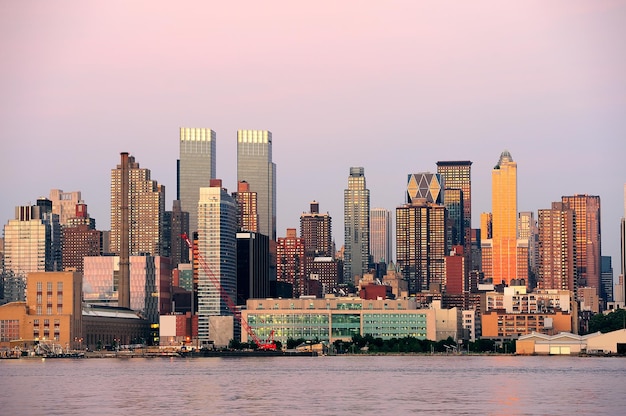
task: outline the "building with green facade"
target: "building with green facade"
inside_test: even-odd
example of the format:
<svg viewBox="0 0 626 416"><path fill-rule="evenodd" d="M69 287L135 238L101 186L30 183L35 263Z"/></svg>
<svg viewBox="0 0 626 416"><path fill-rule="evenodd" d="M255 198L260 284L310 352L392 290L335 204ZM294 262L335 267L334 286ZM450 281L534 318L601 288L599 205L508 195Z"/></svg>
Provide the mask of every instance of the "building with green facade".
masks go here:
<svg viewBox="0 0 626 416"><path fill-rule="evenodd" d="M289 338L334 342L351 340L353 335L371 335L375 338L385 339L410 337L433 340L437 340L437 309L418 309L415 301L411 299L393 300L389 299L369 300L353 297L335 297L330 295L325 298L263 299L248 299L247 309L242 311L242 316L260 339L266 339L274 330L274 339L285 344ZM248 342L248 335L242 330L242 342Z"/></svg>

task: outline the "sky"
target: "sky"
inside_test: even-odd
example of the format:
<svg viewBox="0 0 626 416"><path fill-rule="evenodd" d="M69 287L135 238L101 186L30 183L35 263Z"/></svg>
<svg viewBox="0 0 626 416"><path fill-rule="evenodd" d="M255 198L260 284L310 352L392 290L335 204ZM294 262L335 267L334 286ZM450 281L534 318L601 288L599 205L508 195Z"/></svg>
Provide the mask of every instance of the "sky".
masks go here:
<svg viewBox="0 0 626 416"><path fill-rule="evenodd" d="M626 171L626 1L593 0L515 1L263 1L38 1L0 2L0 224L14 218L15 206L33 204L52 190L80 191L99 230L110 228L110 172L120 162L120 152L129 152L166 190L166 210L175 198L180 127L209 127L217 132L217 175L230 193L236 190L236 133L238 129L270 130L273 135L273 160L277 166L277 236L286 236L286 228L299 228L299 217L314 199L333 219L333 236L339 248L343 243L343 194L352 165L364 167L372 206L392 210L405 202L407 173L435 172L438 160L472 160L472 227L479 228L480 212L491 212L491 170L506 149L518 164L518 211L538 211L569 194L601 195L602 254L612 256L615 276L619 275L620 219L624 214Z"/></svg>

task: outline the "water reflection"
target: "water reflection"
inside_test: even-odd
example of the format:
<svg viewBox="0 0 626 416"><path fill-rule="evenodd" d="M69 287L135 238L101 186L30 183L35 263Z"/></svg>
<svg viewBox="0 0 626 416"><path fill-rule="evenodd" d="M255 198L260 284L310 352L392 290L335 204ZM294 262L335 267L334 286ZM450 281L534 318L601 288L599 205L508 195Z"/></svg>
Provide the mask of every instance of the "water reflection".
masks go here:
<svg viewBox="0 0 626 416"><path fill-rule="evenodd" d="M626 360L622 358L427 356L339 356L335 357L312 357L155 359L107 359L1 360L0 365L0 413L10 415L143 414L308 414L325 415L348 414L420 414L493 415L623 414Z"/></svg>

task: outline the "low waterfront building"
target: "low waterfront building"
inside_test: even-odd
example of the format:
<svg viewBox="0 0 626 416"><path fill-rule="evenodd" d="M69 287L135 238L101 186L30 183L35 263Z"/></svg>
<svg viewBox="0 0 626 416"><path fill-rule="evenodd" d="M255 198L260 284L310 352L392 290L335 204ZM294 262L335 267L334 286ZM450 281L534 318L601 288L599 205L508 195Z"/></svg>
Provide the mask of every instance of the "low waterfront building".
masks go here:
<svg viewBox="0 0 626 416"><path fill-rule="evenodd" d="M26 347L35 343L49 343L64 349L79 347L82 337L81 297L82 289L82 274L72 271L64 272L32 272L27 274L26 281L26 302L12 302L0 307L0 346L10 346L12 341L17 341L13 346L19 346L19 340L25 340L21 344Z"/></svg>
<svg viewBox="0 0 626 416"><path fill-rule="evenodd" d="M158 324L152 324L147 320L141 317L139 313L130 309L118 307L86 304L82 312L83 328L84 337L82 346L93 350L97 350L113 346L136 344L142 344L146 343L150 345L158 344Z"/></svg>
<svg viewBox="0 0 626 416"><path fill-rule="evenodd" d="M442 322L453 319L459 314L455 311L446 311L439 309L418 309L415 301L411 299L363 299L356 297L337 297L329 295L324 298L250 299L247 303L247 309L242 311L242 315L259 339L266 339L274 330L274 339L285 344L289 338L332 342L337 341L350 341L353 335L371 335L375 338L390 339L410 336L420 339L438 340L438 333L445 335L444 339L455 332L460 322L453 324L447 322L440 332L437 327L438 313ZM242 331L242 342L248 342L248 334Z"/></svg>
<svg viewBox="0 0 626 416"><path fill-rule="evenodd" d="M589 354L622 354L626 353L626 329L622 329L606 333L599 332L582 336L564 332L554 335L547 335L534 332L530 334L522 336L516 341L516 354L531 355L568 355Z"/></svg>

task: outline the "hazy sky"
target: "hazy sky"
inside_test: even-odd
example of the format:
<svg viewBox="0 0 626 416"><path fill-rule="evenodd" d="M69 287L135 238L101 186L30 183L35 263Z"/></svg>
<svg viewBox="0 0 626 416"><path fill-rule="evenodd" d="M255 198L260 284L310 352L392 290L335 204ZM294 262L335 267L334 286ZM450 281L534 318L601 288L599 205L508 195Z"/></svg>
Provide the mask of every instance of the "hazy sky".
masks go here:
<svg viewBox="0 0 626 416"><path fill-rule="evenodd" d="M172 209L180 127L207 127L217 131L217 173L230 193L236 189L236 129L264 129L273 132L273 154L277 169L277 235L284 236L288 227L299 228L299 217L314 199L333 217L333 235L339 247L343 242L343 194L351 166L364 166L372 207L394 208L403 203L407 174L435 170L437 160L472 160L473 227L478 227L480 212L491 211L491 171L503 150L508 149L518 164L518 209L524 211L548 208L563 195L582 193L601 195L603 255L612 255L616 277L619 272L619 222L624 213L624 186L626 174L626 1L315 1L105 1L5 1L0 3L0 224L14 217L14 206L33 203L54 188L80 192L100 230L110 228L110 172L120 161L120 152L129 151L166 189L166 209Z"/></svg>

